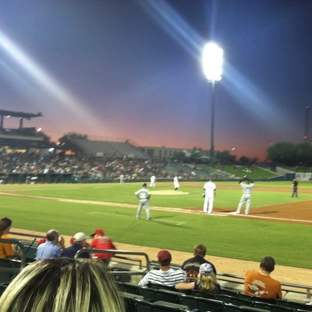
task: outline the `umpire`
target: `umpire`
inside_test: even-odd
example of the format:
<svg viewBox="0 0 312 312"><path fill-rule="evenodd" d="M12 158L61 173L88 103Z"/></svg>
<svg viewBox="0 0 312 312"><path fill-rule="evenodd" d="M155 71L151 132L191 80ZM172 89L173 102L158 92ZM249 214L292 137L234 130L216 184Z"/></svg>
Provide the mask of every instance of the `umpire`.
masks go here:
<svg viewBox="0 0 312 312"><path fill-rule="evenodd" d="M143 207L144 205L146 212L146 218L147 220L151 220L149 206L149 200L151 196L151 195L148 189L147 188L147 183L143 183L142 188L136 192L135 193L135 194L139 200L139 204L136 216L137 219L140 219L140 215Z"/></svg>

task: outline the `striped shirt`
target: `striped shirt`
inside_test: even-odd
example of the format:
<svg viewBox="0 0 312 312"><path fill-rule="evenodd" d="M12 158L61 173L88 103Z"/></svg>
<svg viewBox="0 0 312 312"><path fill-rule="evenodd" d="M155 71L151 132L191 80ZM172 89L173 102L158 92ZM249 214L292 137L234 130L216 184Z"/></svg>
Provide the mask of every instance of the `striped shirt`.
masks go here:
<svg viewBox="0 0 312 312"><path fill-rule="evenodd" d="M166 271L162 271L161 269L157 270L156 269L152 270L145 275L139 283L139 286L146 286L149 284L155 284L170 287L174 287L177 283L186 282L187 278L186 274L183 270L170 268L170 269Z"/></svg>

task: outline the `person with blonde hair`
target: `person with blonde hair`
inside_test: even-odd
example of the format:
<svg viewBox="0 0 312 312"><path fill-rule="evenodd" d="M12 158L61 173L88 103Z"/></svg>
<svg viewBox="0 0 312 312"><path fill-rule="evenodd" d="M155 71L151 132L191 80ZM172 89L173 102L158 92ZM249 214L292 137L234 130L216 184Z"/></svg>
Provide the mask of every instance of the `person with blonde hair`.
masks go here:
<svg viewBox="0 0 312 312"><path fill-rule="evenodd" d="M125 312L125 304L118 290L116 283L108 272L105 264L100 261L96 261L87 259L74 259L66 257L62 258L45 259L36 261L26 266L10 284L0 298L0 302L1 312L43 312L100 312Z"/></svg>
<svg viewBox="0 0 312 312"><path fill-rule="evenodd" d="M217 283L216 274L215 274L212 266L208 263L203 263L200 267L197 281L186 283L179 283L175 285L175 288L179 290L198 290L203 292L214 293L220 293L221 291L220 285Z"/></svg>

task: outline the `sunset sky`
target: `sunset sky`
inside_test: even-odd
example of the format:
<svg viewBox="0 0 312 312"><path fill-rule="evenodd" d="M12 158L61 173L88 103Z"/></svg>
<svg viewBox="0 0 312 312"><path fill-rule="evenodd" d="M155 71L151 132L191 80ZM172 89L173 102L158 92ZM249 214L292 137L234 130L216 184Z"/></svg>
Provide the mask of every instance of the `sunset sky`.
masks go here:
<svg viewBox="0 0 312 312"><path fill-rule="evenodd" d="M224 51L223 79L216 84L215 103L215 150L219 151L236 149L232 152L238 157L242 155L264 159L268 145L286 141L302 144L304 133L305 107L311 104L312 94L312 1L306 0L166 0L61 0L37 0L17 1L1 0L0 8L0 109L11 110L35 114L41 112L44 116L23 122L25 127L39 127L54 140L69 132L88 134L90 139L129 139L142 146L159 146L209 149L211 125L211 85L206 79L202 70L202 49L206 42L215 41ZM18 128L19 122L16 117L4 120L4 127Z"/></svg>

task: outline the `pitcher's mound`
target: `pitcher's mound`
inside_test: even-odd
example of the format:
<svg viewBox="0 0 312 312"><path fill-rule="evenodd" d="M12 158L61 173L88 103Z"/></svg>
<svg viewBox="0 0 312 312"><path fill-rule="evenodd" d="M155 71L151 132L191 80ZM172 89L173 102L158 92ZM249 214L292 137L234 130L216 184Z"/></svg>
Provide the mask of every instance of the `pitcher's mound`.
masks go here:
<svg viewBox="0 0 312 312"><path fill-rule="evenodd" d="M151 191L149 192L153 195L185 195L190 193L176 190L178 191L172 190L160 190L158 191Z"/></svg>

